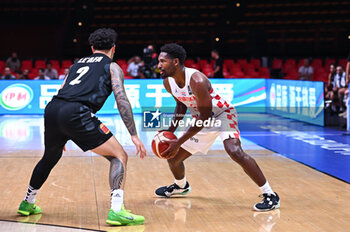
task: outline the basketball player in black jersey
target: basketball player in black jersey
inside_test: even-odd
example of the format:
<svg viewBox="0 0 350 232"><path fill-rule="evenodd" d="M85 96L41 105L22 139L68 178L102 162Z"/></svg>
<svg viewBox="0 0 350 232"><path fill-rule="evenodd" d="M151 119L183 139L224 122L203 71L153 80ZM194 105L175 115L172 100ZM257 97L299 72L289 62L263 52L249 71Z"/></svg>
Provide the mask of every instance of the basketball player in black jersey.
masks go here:
<svg viewBox="0 0 350 232"><path fill-rule="evenodd" d="M71 140L75 143L84 151L90 150L110 160L110 168L109 181L111 189L111 208L108 215L107 223L114 225L141 224L145 221L143 216L133 214L123 208L123 190L125 182L127 159L127 155L123 148L105 125L100 122L94 114L101 108L113 90L120 115L131 136L133 142L141 159L147 155L144 146L138 137L134 122L132 109L124 88L124 75L120 67L112 61L115 51L115 43L117 35L113 29L97 29L90 35L89 40L93 54L87 57L82 58L72 65L60 91L45 108L45 153L33 171L27 193L18 210L19 214L26 215L41 213L41 209L35 205L35 199L38 191L46 180L50 172L62 156L62 151L67 141Z"/></svg>

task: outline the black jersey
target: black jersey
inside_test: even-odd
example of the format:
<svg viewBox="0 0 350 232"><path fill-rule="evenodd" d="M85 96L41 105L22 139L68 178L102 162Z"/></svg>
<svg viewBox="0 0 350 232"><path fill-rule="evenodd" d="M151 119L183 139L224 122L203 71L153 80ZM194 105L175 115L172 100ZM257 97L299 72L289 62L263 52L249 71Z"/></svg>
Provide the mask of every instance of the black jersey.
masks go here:
<svg viewBox="0 0 350 232"><path fill-rule="evenodd" d="M94 114L99 110L100 110L106 100L112 91L111 82L110 65L112 61L109 57L101 53L95 53L90 56L82 58L73 64L69 71L65 84L55 97L61 99L72 102L79 102L89 107Z"/></svg>

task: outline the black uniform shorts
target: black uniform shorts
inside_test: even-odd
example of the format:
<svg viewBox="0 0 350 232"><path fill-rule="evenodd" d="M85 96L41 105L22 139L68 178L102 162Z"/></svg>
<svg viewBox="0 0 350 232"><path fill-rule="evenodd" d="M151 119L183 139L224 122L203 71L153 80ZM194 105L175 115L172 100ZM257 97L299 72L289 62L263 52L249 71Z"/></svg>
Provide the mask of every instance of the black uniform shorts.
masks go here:
<svg viewBox="0 0 350 232"><path fill-rule="evenodd" d="M45 123L45 147L55 147L59 149L62 149L64 145L68 140L72 140L76 144L84 151L93 149L104 143L113 136L113 135L105 125L99 121L97 117L92 113L89 107L78 102L71 102L55 98L50 102L49 102L45 109L45 113L44 117Z"/></svg>

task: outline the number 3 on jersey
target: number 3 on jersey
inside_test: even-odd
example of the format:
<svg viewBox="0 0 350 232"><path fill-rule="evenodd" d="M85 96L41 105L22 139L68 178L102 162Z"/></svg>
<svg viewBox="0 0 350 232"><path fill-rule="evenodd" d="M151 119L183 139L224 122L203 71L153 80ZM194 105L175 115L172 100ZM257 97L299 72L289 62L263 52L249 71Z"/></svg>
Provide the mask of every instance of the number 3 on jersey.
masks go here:
<svg viewBox="0 0 350 232"><path fill-rule="evenodd" d="M77 71L77 72L79 75L73 80L69 83L69 85L73 85L80 84L81 80L80 80L84 74L85 75L88 72L89 68L89 66L84 66L80 68Z"/></svg>

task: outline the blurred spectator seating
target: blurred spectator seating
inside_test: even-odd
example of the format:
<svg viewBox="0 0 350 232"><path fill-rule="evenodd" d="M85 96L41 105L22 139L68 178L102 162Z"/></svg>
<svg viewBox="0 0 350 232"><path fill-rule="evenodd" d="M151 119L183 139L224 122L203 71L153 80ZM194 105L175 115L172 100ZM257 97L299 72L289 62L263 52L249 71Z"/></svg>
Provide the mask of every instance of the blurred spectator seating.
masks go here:
<svg viewBox="0 0 350 232"><path fill-rule="evenodd" d="M233 65L235 63L233 59L224 59L224 65L229 66Z"/></svg>
<svg viewBox="0 0 350 232"><path fill-rule="evenodd" d="M261 63L260 59L251 59L250 62L253 66L254 64L255 69L259 69L261 67Z"/></svg>
<svg viewBox="0 0 350 232"><path fill-rule="evenodd" d="M270 73L269 69L265 67L261 67L260 70L260 78L270 78Z"/></svg>
<svg viewBox="0 0 350 232"><path fill-rule="evenodd" d="M61 68L70 68L70 67L73 63L72 64L72 60L62 60L62 63Z"/></svg>
<svg viewBox="0 0 350 232"><path fill-rule="evenodd" d="M57 70L58 71L61 69L60 64L58 60L51 60L48 62L52 64L52 68Z"/></svg>
<svg viewBox="0 0 350 232"><path fill-rule="evenodd" d="M272 60L272 64L271 68L274 69L278 70L276 69L282 69L282 65L283 63L282 59L274 59Z"/></svg>
<svg viewBox="0 0 350 232"><path fill-rule="evenodd" d="M324 67L329 67L330 64L335 63L336 63L336 60L334 59L327 59L326 58Z"/></svg>
<svg viewBox="0 0 350 232"><path fill-rule="evenodd" d="M322 59L316 58L312 60L311 65L314 69L314 70L322 67Z"/></svg>
<svg viewBox="0 0 350 232"><path fill-rule="evenodd" d="M4 60L0 60L0 73L3 74L4 72L5 65L5 61Z"/></svg>
<svg viewBox="0 0 350 232"><path fill-rule="evenodd" d="M347 63L347 59L339 59L338 64L339 65L340 65L344 68L346 68Z"/></svg>
<svg viewBox="0 0 350 232"><path fill-rule="evenodd" d="M240 58L238 59L224 59L223 72L225 78L271 78L271 71L276 79L276 70L282 74L282 77L277 76L277 78L282 78L292 80L298 80L298 68L303 65L303 59L297 59L291 58L283 59L277 58L272 60L270 67L261 67L261 59L244 59ZM28 59L22 61L20 70L29 70L29 78L32 79L37 76L39 68L45 68L48 60L57 71L59 75L64 74L65 68L69 68L73 64L71 60L66 59L62 60L56 59L38 59L34 60ZM346 59L322 58L313 58L311 64L314 70L314 75L312 81L320 81L327 82L329 70L329 64L334 63L346 67ZM197 62L193 59L187 59L184 66L196 69L209 76L213 71L213 65L206 59L199 59ZM132 77L127 77L127 60L121 59L116 60L116 61L122 69L125 75L125 79L131 79ZM5 60L0 60L0 73L4 75L5 64Z"/></svg>
<svg viewBox="0 0 350 232"><path fill-rule="evenodd" d="M26 69L31 70L33 69L33 64L32 60L23 60L22 63L21 69L22 71Z"/></svg>
<svg viewBox="0 0 350 232"><path fill-rule="evenodd" d="M237 64L238 64L242 67L243 67L247 64L247 60L245 59L239 59L237 60Z"/></svg>
<svg viewBox="0 0 350 232"><path fill-rule="evenodd" d="M213 65L209 64L208 60L204 59L199 59L201 60L198 60L197 64L199 65L200 69L202 69L206 66L204 65L209 65L211 68L212 66Z"/></svg>
<svg viewBox="0 0 350 232"><path fill-rule="evenodd" d="M44 60L36 60L35 63L35 67L34 65L35 69L40 69L41 68L45 69L46 67L46 61Z"/></svg>
<svg viewBox="0 0 350 232"><path fill-rule="evenodd" d="M196 64L196 62L192 59L186 59L184 63L184 64L186 67L190 67L192 64Z"/></svg>
<svg viewBox="0 0 350 232"><path fill-rule="evenodd" d="M283 77L283 60L281 59L276 59L276 58L272 60L271 71L271 77L273 78L282 79Z"/></svg>

